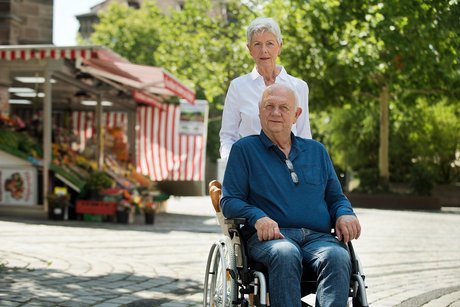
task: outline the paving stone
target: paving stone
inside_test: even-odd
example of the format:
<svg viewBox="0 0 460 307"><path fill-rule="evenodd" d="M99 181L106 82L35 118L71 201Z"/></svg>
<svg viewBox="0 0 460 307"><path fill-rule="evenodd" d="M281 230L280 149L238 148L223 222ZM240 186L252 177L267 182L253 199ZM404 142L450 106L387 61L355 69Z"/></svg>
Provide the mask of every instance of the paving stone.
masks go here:
<svg viewBox="0 0 460 307"><path fill-rule="evenodd" d="M23 305L21 304L23 303L9 301L5 300L2 299L1 301L2 307L15 307Z"/></svg>
<svg viewBox="0 0 460 307"><path fill-rule="evenodd" d="M122 225L111 223L91 223L80 221L8 220L4 217L0 217L1 242L0 247L0 306L80 307L95 306L104 307L189 306L201 306L203 281L206 261L211 244L222 236L215 219L213 210L207 197L172 197L168 203L167 213L158 214L155 224L151 228L141 224ZM356 209L363 228L362 237L353 244L363 264L368 288L368 299L371 306L405 306L405 302L418 302L408 306L443 306L460 307L460 299L455 287L460 287L460 240L452 239L460 237L460 211L450 212L427 212ZM440 288L446 285L453 287L442 292ZM23 233L34 233L26 238Z"/></svg>

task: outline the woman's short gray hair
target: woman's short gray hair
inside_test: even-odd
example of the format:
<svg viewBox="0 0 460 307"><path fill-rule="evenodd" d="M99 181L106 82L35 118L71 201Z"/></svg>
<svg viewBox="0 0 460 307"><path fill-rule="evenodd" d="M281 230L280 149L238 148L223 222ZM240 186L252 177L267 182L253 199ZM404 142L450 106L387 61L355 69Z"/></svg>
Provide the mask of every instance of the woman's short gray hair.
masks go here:
<svg viewBox="0 0 460 307"><path fill-rule="evenodd" d="M283 43L282 42L282 37L279 25L278 24L274 19L265 17L258 17L251 22L247 29L247 44L249 45L252 39L253 35L257 33L261 33L267 31L275 35L276 38L279 44Z"/></svg>

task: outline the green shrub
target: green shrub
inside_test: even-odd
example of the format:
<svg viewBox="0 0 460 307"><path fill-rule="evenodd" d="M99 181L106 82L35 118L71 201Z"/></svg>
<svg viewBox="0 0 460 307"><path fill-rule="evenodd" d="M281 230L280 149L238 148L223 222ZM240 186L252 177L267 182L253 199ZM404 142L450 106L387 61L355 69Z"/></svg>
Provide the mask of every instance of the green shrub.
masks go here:
<svg viewBox="0 0 460 307"><path fill-rule="evenodd" d="M422 164L418 163L413 165L411 169L410 178L410 186L413 193L417 195L426 196L430 196L434 187L435 179L433 174L428 167Z"/></svg>
<svg viewBox="0 0 460 307"><path fill-rule="evenodd" d="M379 174L377 169L373 168L364 168L366 169L361 169L357 171L357 176L359 179L360 183L358 188L356 189L360 192L369 193L374 193L379 191Z"/></svg>

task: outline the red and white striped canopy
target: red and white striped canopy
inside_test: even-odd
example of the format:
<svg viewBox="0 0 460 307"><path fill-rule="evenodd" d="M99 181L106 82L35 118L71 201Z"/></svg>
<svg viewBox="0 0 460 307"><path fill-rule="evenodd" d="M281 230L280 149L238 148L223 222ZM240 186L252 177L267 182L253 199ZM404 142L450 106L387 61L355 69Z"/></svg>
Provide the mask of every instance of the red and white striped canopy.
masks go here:
<svg viewBox="0 0 460 307"><path fill-rule="evenodd" d="M81 70L97 77L98 76L112 80L136 90L136 93L141 92L164 96L176 96L184 99L193 105L195 101L195 93L184 85L171 74L163 68L144 65L133 64L128 62L111 61L98 58L93 59L85 60L79 68Z"/></svg>
<svg viewBox="0 0 460 307"><path fill-rule="evenodd" d="M136 154L137 160L136 170L147 176L153 181L204 181L204 163L206 140L203 134L194 135L182 134L179 130L180 111L178 105L165 105L164 109L151 106L138 107L137 112L137 123L139 127L136 137L136 141L138 145ZM78 138L79 151L83 151L88 140L95 137L96 133L95 112L75 111L72 115L73 128ZM127 114L122 112L104 112L102 121L105 127L124 127L125 132L127 125Z"/></svg>
<svg viewBox="0 0 460 307"><path fill-rule="evenodd" d="M114 61L127 62L127 60L122 58L122 57L106 48L101 46L70 46L66 47L64 46L42 45L8 45L6 46L0 46L0 60L14 61L15 60L32 60L36 59L40 60L45 59L71 59L69 60L83 59L87 60L95 58Z"/></svg>
<svg viewBox="0 0 460 307"><path fill-rule="evenodd" d="M134 64L125 59L116 53L102 46L69 46L37 45L18 45L8 46L0 46L0 60L14 61L19 60L67 59L76 60L76 67L95 76L109 79L129 87L137 93L133 98L137 101L149 104L152 99L151 94L169 96L174 95L184 99L193 104L195 100L195 92L188 88L163 68ZM140 93L144 93L145 101L139 98Z"/></svg>

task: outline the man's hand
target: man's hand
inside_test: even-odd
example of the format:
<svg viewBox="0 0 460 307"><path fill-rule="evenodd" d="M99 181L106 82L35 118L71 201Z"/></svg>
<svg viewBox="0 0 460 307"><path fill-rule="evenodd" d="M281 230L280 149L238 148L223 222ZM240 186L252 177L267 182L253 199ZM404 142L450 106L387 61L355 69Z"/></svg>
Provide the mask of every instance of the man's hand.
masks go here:
<svg viewBox="0 0 460 307"><path fill-rule="evenodd" d="M280 232L280 230L277 223L273 220L267 217L263 217L263 218L258 219L255 224L255 228L257 231L258 239L261 241L277 239L284 239L284 237Z"/></svg>
<svg viewBox="0 0 460 307"><path fill-rule="evenodd" d="M345 242L343 243L347 243L354 239L358 239L360 235L361 231L361 227L359 221L356 216L352 215L343 215L338 218L336 222L335 228L336 234L339 240Z"/></svg>

